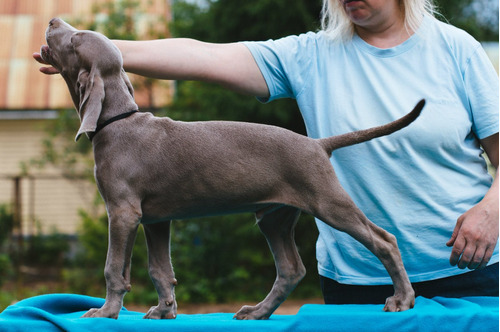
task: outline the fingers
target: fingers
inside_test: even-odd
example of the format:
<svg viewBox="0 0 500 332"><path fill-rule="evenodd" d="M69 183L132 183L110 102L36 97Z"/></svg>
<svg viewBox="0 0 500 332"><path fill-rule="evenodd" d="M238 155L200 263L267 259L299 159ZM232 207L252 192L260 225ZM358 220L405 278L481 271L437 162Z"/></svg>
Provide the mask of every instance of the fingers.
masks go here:
<svg viewBox="0 0 500 332"><path fill-rule="evenodd" d="M463 252L466 246L466 241L464 237L461 237L457 238L457 236L453 237L452 235L452 239L446 244L449 246L453 245L453 246L450 258L450 263L452 266L456 266L459 262ZM453 243L450 242L453 240Z"/></svg>
<svg viewBox="0 0 500 332"><path fill-rule="evenodd" d="M50 75L58 74L59 72L57 69L51 66L49 67L40 67L39 71L45 74ZM35 52L32 56L38 62L45 65L50 65L49 63L44 60L39 52Z"/></svg>
<svg viewBox="0 0 500 332"><path fill-rule="evenodd" d="M48 65L50 63L48 63L42 58L40 53L38 52L34 52L32 56L33 56L34 59L38 62L42 64L44 64Z"/></svg>
<svg viewBox="0 0 500 332"><path fill-rule="evenodd" d="M56 68L52 67L41 67L40 66L39 71L47 75L50 75L59 74L59 72Z"/></svg>
<svg viewBox="0 0 500 332"><path fill-rule="evenodd" d="M467 244L465 240L461 240L456 242L453 248L452 253L450 259L450 263L452 266L456 266L461 269L467 268L472 270L481 269L485 267L491 258L494 248L479 246L471 244Z"/></svg>
<svg viewBox="0 0 500 332"><path fill-rule="evenodd" d="M461 269L469 268L471 270L484 268L486 266L492 255L494 250L494 244L490 246L490 242L485 241L485 235L481 236L477 231L464 226L464 218L460 217L458 220L450 240L445 244L448 246L453 246L450 258L450 263L452 266L456 266Z"/></svg>
<svg viewBox="0 0 500 332"><path fill-rule="evenodd" d="M468 268L473 269L472 265L478 265L482 260L482 256L480 259L479 263L474 263L474 259L476 251L476 249L475 245L471 244L467 245L467 244L466 240L466 245L462 253L462 254L457 263L457 267L461 269L463 269Z"/></svg>
<svg viewBox="0 0 500 332"><path fill-rule="evenodd" d="M449 247L453 246L456 240L459 233L459 231L463 222L463 216L462 216L459 218L458 219L454 229L450 239L446 244ZM454 265L453 263L452 265Z"/></svg>
<svg viewBox="0 0 500 332"><path fill-rule="evenodd" d="M488 247L485 253L484 257L482 261L478 267L477 269L480 269L485 268L488 263L493 255L493 253L495 248L494 246L492 247Z"/></svg>

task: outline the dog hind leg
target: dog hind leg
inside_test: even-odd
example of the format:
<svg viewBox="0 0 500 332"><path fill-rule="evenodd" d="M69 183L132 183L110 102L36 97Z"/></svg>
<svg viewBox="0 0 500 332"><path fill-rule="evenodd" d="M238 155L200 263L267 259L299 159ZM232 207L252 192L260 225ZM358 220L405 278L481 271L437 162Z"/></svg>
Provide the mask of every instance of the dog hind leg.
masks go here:
<svg viewBox="0 0 500 332"><path fill-rule="evenodd" d="M271 290L264 300L255 306L244 306L233 316L237 319L268 319L277 308L287 297L305 275L305 269L297 250L294 239L294 228L301 212L296 208L286 206L273 211L263 216L258 222L261 231L265 236L274 257L277 273L277 277Z"/></svg>
<svg viewBox="0 0 500 332"><path fill-rule="evenodd" d="M177 312L177 304L175 298L174 288L177 283L175 278L170 256L170 229L171 221L152 224L145 224L144 227L148 249L149 271L150 276L157 291L159 299L158 305L152 307L144 317L147 319L171 319L176 318Z"/></svg>
<svg viewBox="0 0 500 332"><path fill-rule="evenodd" d="M338 230L345 232L361 243L375 255L382 263L388 272L393 282L395 291L394 296L389 297L383 310L392 312L406 310L414 307L414 291L410 283L405 269L402 260L395 236L382 229L373 223L364 215L340 186L332 186L329 188L336 188L336 192L322 195L321 197L327 197L330 201L324 201L317 204L316 211L310 211L319 219Z"/></svg>

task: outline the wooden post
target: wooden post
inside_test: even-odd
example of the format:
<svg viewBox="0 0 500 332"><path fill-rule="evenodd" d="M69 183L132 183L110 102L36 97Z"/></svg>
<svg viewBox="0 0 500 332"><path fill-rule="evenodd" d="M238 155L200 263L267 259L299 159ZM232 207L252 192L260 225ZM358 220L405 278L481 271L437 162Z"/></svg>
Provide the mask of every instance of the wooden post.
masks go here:
<svg viewBox="0 0 500 332"><path fill-rule="evenodd" d="M23 278L21 270L21 266L23 265L23 256L24 242L22 224L22 203L21 186L22 178L18 176L14 178L13 212L14 221L13 234L17 239L17 246L16 255L17 257L15 266L16 280L16 292L18 297L22 296L21 291L22 293Z"/></svg>

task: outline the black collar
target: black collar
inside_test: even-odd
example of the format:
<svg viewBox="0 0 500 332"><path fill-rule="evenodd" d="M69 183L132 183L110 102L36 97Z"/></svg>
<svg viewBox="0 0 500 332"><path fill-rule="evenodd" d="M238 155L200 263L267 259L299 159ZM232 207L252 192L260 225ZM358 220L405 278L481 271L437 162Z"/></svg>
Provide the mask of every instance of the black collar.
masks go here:
<svg viewBox="0 0 500 332"><path fill-rule="evenodd" d="M138 112L138 110L134 110L129 112L128 112L118 115L107 120L103 123L98 125L95 130L94 132L88 133L89 140L92 141L92 140L97 133L105 127L114 122L128 117L137 112Z"/></svg>

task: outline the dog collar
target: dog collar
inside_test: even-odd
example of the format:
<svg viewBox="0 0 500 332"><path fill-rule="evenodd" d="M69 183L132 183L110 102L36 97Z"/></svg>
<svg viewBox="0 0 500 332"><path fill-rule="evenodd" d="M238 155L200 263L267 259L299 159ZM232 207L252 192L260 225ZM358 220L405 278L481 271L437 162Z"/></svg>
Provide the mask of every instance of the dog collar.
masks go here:
<svg viewBox="0 0 500 332"><path fill-rule="evenodd" d="M127 112L113 117L98 125L95 130L94 132L88 133L89 140L92 141L92 140L97 133L105 127L114 122L119 120L124 119L132 115L133 114L138 112L138 110L132 110L134 111Z"/></svg>

